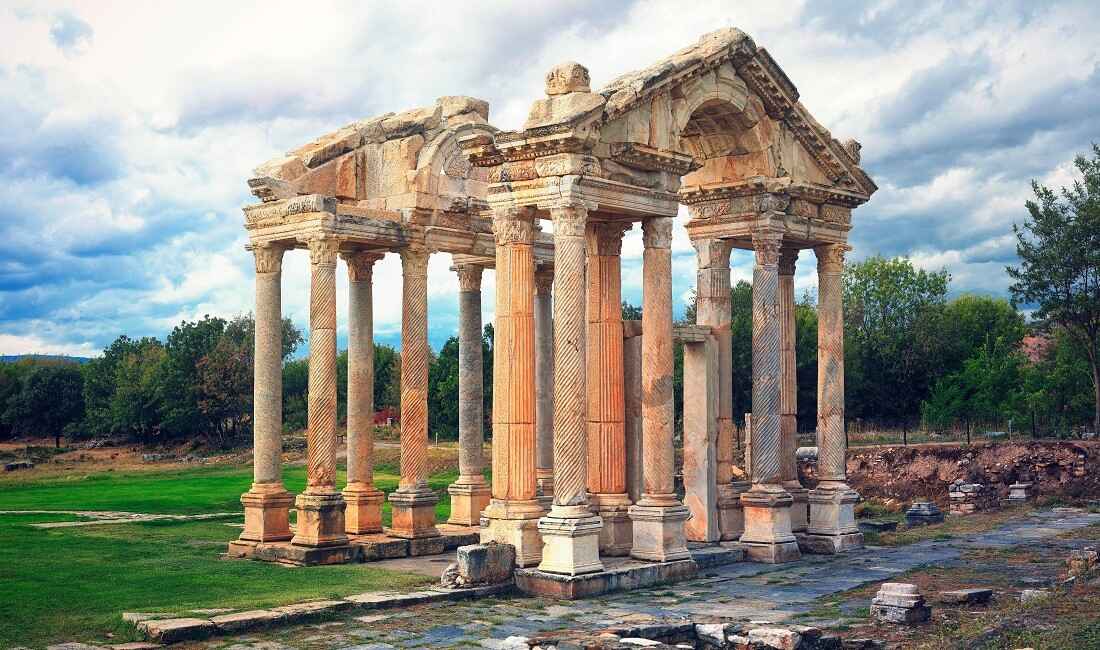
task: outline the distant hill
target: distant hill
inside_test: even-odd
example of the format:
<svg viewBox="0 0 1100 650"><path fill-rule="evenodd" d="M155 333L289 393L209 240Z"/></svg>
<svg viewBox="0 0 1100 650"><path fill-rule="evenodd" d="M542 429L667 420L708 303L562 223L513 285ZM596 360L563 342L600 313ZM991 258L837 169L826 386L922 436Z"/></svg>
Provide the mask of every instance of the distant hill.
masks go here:
<svg viewBox="0 0 1100 650"><path fill-rule="evenodd" d="M79 364L84 364L89 362L92 358L61 355L35 354L26 354L22 355L0 355L0 362L7 363L13 363L23 360L46 361L69 362Z"/></svg>

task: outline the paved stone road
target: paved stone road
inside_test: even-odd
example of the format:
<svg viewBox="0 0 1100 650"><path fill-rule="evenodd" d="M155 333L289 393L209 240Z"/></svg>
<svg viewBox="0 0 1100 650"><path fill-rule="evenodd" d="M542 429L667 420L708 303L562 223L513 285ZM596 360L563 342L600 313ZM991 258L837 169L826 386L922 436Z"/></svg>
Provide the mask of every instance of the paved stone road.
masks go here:
<svg viewBox="0 0 1100 650"><path fill-rule="evenodd" d="M994 530L965 539L929 541L898 548L868 548L842 556L807 556L799 563L775 566L744 562L708 570L702 578L677 584L570 603L523 597L415 607L407 611L386 612L238 637L226 637L208 642L207 646L237 650L280 650L284 648L340 648L346 650L376 650L398 648L500 648L509 636L533 636L541 632L565 629L597 630L611 626L642 624L664 619L691 619L695 621L782 622L801 615L799 622L816 622L806 617L819 598L885 579L926 564L949 565L969 549L1004 548L1049 539L1067 531L1100 522L1100 515L1068 510L1038 512Z"/></svg>

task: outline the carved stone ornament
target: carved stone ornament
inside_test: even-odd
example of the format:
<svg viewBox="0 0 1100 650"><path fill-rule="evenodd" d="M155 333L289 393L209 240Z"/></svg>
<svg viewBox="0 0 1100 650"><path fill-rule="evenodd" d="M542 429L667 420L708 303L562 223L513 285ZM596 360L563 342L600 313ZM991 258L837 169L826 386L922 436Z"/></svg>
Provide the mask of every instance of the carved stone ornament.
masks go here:
<svg viewBox="0 0 1100 650"><path fill-rule="evenodd" d="M781 247L778 264L779 268L779 274L782 275L790 276L795 274L796 264L799 254L799 250L794 248L786 247Z"/></svg>
<svg viewBox="0 0 1100 650"><path fill-rule="evenodd" d="M815 247L814 251L818 261L818 269L819 273L841 273L843 270L845 254L852 249L846 244L827 244Z"/></svg>
<svg viewBox="0 0 1100 650"><path fill-rule="evenodd" d="M552 268L549 269L540 269L535 272L536 295L545 295L551 293L553 285L554 276L554 272Z"/></svg>
<svg viewBox="0 0 1100 650"><path fill-rule="evenodd" d="M732 242L728 240L715 238L696 238L691 242L697 253L697 262L700 269L706 268L723 267L728 269L730 261L730 256L732 249Z"/></svg>
<svg viewBox="0 0 1100 650"><path fill-rule="evenodd" d="M623 234L632 227L632 223L616 222L592 222L587 225L588 254L592 255L607 256L621 256Z"/></svg>
<svg viewBox="0 0 1100 650"><path fill-rule="evenodd" d="M672 226L673 219L670 217L651 217L643 220L643 244L645 248L671 248Z"/></svg>
<svg viewBox="0 0 1100 650"><path fill-rule="evenodd" d="M555 236L570 236L583 237L585 234L585 226L587 218L587 209L579 206L562 206L551 208L550 211L553 223Z"/></svg>
<svg viewBox="0 0 1100 650"><path fill-rule="evenodd" d="M256 273L273 273L281 271L281 264L285 248L271 244L257 244L252 250L254 256Z"/></svg>
<svg viewBox="0 0 1100 650"><path fill-rule="evenodd" d="M782 239L780 235L770 234L758 234L754 233L752 239L753 246L755 254L756 264L760 266L775 266L778 264Z"/></svg>
<svg viewBox="0 0 1100 650"><path fill-rule="evenodd" d="M581 64L574 62L566 62L554 66L547 74L545 80L545 91L548 96L560 95L573 92L591 92L589 71Z"/></svg>
<svg viewBox="0 0 1100 650"><path fill-rule="evenodd" d="M353 282L371 280L374 263L382 259L384 254L366 251L352 251L340 254L347 265L349 280Z"/></svg>
<svg viewBox="0 0 1100 650"><path fill-rule="evenodd" d="M311 262L313 265L326 266L335 266L338 251L341 241L332 237L313 237L308 240L307 244L309 249Z"/></svg>
<svg viewBox="0 0 1100 650"><path fill-rule="evenodd" d="M759 196L756 201L758 212L762 213L775 212L784 213L790 202L790 197L784 194L767 193Z"/></svg>
<svg viewBox="0 0 1100 650"><path fill-rule="evenodd" d="M495 238L496 245L503 245L515 243L523 243L530 244L533 240L534 227L532 221L526 212L514 211L493 214L492 221L492 228Z"/></svg>
<svg viewBox="0 0 1100 650"><path fill-rule="evenodd" d="M404 276L426 276L428 260L430 255L430 250L422 245L413 244L401 250L400 254L402 262L402 271Z"/></svg>
<svg viewBox="0 0 1100 650"><path fill-rule="evenodd" d="M471 264L463 264L454 266L459 280L460 291L465 292L476 292L481 290L481 283L483 271L483 267Z"/></svg>

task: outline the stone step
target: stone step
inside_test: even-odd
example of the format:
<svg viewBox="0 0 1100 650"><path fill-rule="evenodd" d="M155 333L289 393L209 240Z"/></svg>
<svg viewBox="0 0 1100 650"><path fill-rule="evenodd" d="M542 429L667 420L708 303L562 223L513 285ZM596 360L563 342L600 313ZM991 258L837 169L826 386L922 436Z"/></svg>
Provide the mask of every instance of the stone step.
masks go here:
<svg viewBox="0 0 1100 650"><path fill-rule="evenodd" d="M731 542L720 546L705 546L689 549L693 559L701 570L745 561L745 550L738 542Z"/></svg>

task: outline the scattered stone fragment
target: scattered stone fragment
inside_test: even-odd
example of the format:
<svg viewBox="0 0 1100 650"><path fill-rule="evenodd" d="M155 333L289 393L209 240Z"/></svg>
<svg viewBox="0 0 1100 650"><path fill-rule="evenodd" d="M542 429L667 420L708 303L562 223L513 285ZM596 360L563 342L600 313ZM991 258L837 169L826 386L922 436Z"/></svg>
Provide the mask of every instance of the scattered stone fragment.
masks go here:
<svg viewBox="0 0 1100 650"><path fill-rule="evenodd" d="M940 592L939 596L940 602L955 604L984 604L989 602L993 594L993 590L986 588L972 588L966 589Z"/></svg>
<svg viewBox="0 0 1100 650"><path fill-rule="evenodd" d="M512 579L512 575L515 568L516 554L515 547L510 544L492 543L461 546L457 550L457 570L460 582L466 585L495 584L506 582Z"/></svg>
<svg viewBox="0 0 1100 650"><path fill-rule="evenodd" d="M1079 576L1087 574L1097 566L1098 558L1098 552L1090 547L1085 549L1080 549L1072 550L1067 559L1068 571L1071 576Z"/></svg>
<svg viewBox="0 0 1100 650"><path fill-rule="evenodd" d="M7 463L4 466L4 470L8 472L20 470L28 470L34 468L34 463L27 461L17 461L13 462Z"/></svg>
<svg viewBox="0 0 1100 650"><path fill-rule="evenodd" d="M921 526L936 523L942 523L944 520L944 515L937 505L933 502L914 502L906 512L906 518L907 524L911 527Z"/></svg>
<svg viewBox="0 0 1100 650"><path fill-rule="evenodd" d="M749 643L755 643L770 650L797 650L801 642L801 635L793 630L773 627L750 629L747 634Z"/></svg>
<svg viewBox="0 0 1100 650"><path fill-rule="evenodd" d="M160 619L143 621L137 624L138 629L142 631L150 640L165 644L188 640L199 640L207 638L216 631L215 625L210 620L193 618L177 618L175 619Z"/></svg>
<svg viewBox="0 0 1100 650"><path fill-rule="evenodd" d="M1050 595L1050 591L1043 589L1026 589L1021 592L1019 597L1020 602L1024 603L1045 598Z"/></svg>
<svg viewBox="0 0 1100 650"><path fill-rule="evenodd" d="M1032 496L1031 491L1033 483L1028 482L1018 482L1011 485L1009 489L1010 491L1007 500L1011 503L1024 503Z"/></svg>
<svg viewBox="0 0 1100 650"><path fill-rule="evenodd" d="M930 609L926 604L915 585L906 583L883 583L873 600L870 610L872 616L878 621L903 624L913 624L927 621L930 617Z"/></svg>
<svg viewBox="0 0 1100 650"><path fill-rule="evenodd" d="M975 483L966 483L962 479L958 479L949 486L950 512L953 514L970 514L980 509L980 500L983 490L983 485Z"/></svg>

